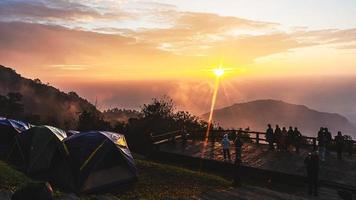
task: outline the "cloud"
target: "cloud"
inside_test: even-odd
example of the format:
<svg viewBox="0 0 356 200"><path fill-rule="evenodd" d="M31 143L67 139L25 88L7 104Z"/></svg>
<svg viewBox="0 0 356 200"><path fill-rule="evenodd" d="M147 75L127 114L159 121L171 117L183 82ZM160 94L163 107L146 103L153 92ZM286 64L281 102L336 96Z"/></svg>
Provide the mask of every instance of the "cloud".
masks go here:
<svg viewBox="0 0 356 200"><path fill-rule="evenodd" d="M343 44L342 48L343 47L349 47L344 49L353 49L354 45L350 45L349 43L353 43L356 42L356 28L352 28L354 29L333 29L313 30L311 31L307 30L297 31L292 34L292 36L296 38L297 40L302 41L314 43L316 45L322 45L329 44L336 45ZM334 47L338 48L340 47L336 46Z"/></svg>
<svg viewBox="0 0 356 200"><path fill-rule="evenodd" d="M114 12L105 12L77 3L66 1L20 1L5 0L0 2L0 16L3 20L8 21L24 21L51 22L55 22L59 20L63 23L63 21L86 21L96 19L94 20L112 19L118 20L123 19L132 18L133 16L124 11L118 10Z"/></svg>
<svg viewBox="0 0 356 200"><path fill-rule="evenodd" d="M107 34L90 31L71 29L59 26L19 22L0 22L0 45L4 47L0 49L0 58L5 65L23 68L31 75L35 74L39 75L43 74L61 76L69 75L83 77L84 74L64 73L57 68L43 66L64 65L88 65L92 66L84 75L91 77L107 76L108 79L129 78L137 78L182 76L185 71L195 71L193 75L199 75L199 70L219 61L222 56L229 66L238 66L252 63L258 57L285 51L305 45L294 40L286 34L278 33L263 35L247 35L243 37L228 36L221 40L206 41L199 39L184 39L196 36L195 30L187 33L183 36L178 33L175 37L176 29L164 30L159 29L139 32L131 31L126 31L120 34ZM167 51L161 48L163 43L172 43L172 50ZM67 71L75 71L73 67L66 67ZM196 56L198 52L202 56ZM147 71L145 74L140 72Z"/></svg>

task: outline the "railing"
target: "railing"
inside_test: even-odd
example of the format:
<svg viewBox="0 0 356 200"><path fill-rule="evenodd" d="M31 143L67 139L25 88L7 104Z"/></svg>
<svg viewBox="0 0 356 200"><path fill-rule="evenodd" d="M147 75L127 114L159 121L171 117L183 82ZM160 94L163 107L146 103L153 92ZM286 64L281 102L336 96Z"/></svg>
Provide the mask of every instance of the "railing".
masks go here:
<svg viewBox="0 0 356 200"><path fill-rule="evenodd" d="M173 131L157 135L151 136L151 140L153 145L157 145L169 142L174 142L178 139L182 138L184 142L188 139L193 140L206 140L206 130L196 130L186 131L176 130L178 131ZM246 139L256 143L257 144L267 144L266 134L267 133L263 132L244 130L211 130L208 136L208 140L213 142L222 139L223 135L228 134L230 140L234 140L237 132L244 133L241 137L242 139ZM302 145L311 146L315 149L317 148L317 138L315 137L302 136ZM353 151L355 151L356 141L352 140L351 143Z"/></svg>
<svg viewBox="0 0 356 200"><path fill-rule="evenodd" d="M151 138L152 144L156 145L168 142L171 141L175 142L174 141L183 137L183 132L179 130L175 131L173 131L157 135L152 135Z"/></svg>
<svg viewBox="0 0 356 200"><path fill-rule="evenodd" d="M267 143L266 134L265 132L252 131L246 130L211 130L208 136L209 141L216 141L222 139L223 135L228 134L229 138L229 139L234 140L236 136L236 133L240 132L245 134L242 134L241 138L246 139L248 139L255 142L256 144ZM206 130L196 130L192 131L188 131L189 135L189 138L193 140L205 140L206 134ZM302 136L302 140L301 144L303 145L312 146L315 150L317 146L317 137ZM347 141L351 143L353 149L355 149L356 147L356 141L352 140L351 141ZM331 141L334 142L334 140Z"/></svg>

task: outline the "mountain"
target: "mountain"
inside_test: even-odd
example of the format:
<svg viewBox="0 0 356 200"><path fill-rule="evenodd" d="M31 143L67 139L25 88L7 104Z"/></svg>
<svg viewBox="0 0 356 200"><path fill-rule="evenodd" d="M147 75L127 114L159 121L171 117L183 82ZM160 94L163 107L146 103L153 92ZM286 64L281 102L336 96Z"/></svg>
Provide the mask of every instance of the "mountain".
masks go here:
<svg viewBox="0 0 356 200"><path fill-rule="evenodd" d="M349 122L347 118L339 114L333 113L320 112L309 108L303 105L297 105L275 100L258 100L244 103L238 103L231 106L214 110L214 122L225 128L250 127L251 130L260 131L265 131L267 124L269 123L273 125L278 124L282 127L297 126L304 135L315 136L320 127L328 127L334 136L339 130L354 137L356 136L356 128ZM200 116L204 119L207 120L209 116L209 112Z"/></svg>
<svg viewBox="0 0 356 200"><path fill-rule="evenodd" d="M12 69L0 65L0 94L3 98L5 96L10 92L20 93L22 96L21 102L23 105L25 115L33 121L38 121L45 122L48 124L54 124L62 128L72 129L76 128L76 124L79 114L85 110L90 111L99 112L94 105L93 105L86 100L80 97L74 92L65 93L47 84L44 84L38 79L33 80L25 78ZM22 118L19 115L18 118Z"/></svg>

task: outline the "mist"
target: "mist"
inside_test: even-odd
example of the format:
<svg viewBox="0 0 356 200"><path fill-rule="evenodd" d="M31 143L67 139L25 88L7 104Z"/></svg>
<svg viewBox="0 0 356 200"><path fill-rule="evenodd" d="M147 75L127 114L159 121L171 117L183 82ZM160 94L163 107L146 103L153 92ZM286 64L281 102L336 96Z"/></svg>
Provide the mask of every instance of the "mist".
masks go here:
<svg viewBox="0 0 356 200"><path fill-rule="evenodd" d="M343 115L349 119L351 123L356 124L356 108L354 105L356 101L356 81L355 77L336 77L328 76L315 78L311 76L309 77L275 78L243 78L222 80L219 89L216 107L219 108L231 105L235 103L245 102L260 99L271 99L282 100L291 103L305 105L312 109L325 112L338 113ZM178 109L183 110L187 110L197 115L200 115L209 111L213 87L213 81L184 81L172 80L170 81L135 81L96 83L82 83L73 81L64 83L56 83L56 85L65 91L76 91L80 95L86 98L93 103L97 102L98 107L102 110L115 107L123 108L138 109L144 104L150 102L151 99L167 95L174 99Z"/></svg>

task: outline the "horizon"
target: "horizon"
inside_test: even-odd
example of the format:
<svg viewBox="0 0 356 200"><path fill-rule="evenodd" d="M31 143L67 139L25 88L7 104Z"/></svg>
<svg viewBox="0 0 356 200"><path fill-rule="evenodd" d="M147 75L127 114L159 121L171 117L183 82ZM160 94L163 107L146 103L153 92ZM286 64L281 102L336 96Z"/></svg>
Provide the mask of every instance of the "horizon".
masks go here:
<svg viewBox="0 0 356 200"><path fill-rule="evenodd" d="M100 110L114 107L135 109L152 98L167 95L174 99L179 109L184 109L199 115L209 111L214 87L214 74L210 71L220 65L229 70L222 78L215 108L222 108L238 102L246 102L258 99L274 99L307 106L318 111L336 113L346 116L352 123L356 125L356 109L354 105L356 90L355 84L356 24L356 4L350 0L338 1L263 1L194 1L115 1L111 0L91 1L80 0L76 1L18 0L14 1L7 0L0 2L0 46L0 59L3 65L13 68L22 75L31 79L38 78L66 92L75 91L80 95L92 102L98 99Z"/></svg>

